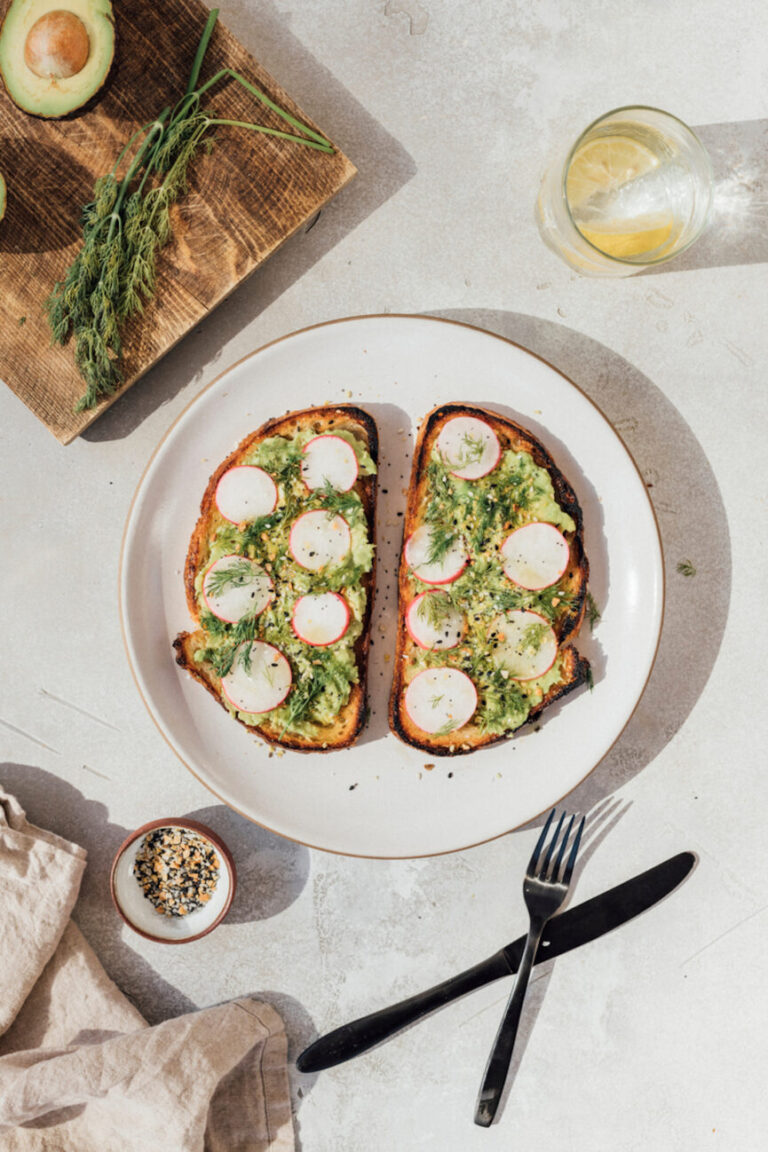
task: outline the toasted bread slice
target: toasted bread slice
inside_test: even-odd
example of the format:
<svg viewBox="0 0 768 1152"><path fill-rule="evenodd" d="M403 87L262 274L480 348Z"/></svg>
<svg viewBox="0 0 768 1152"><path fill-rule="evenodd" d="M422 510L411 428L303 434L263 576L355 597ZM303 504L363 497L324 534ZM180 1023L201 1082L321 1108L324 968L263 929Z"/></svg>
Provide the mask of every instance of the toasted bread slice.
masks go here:
<svg viewBox="0 0 768 1152"><path fill-rule="evenodd" d="M398 578L398 631L389 720L392 730L402 740L433 755L460 755L505 739L525 723L537 719L546 707L590 679L589 664L570 643L577 635L585 613L589 567L584 553L582 512L573 489L542 444L531 433L510 420L485 409L456 403L439 406L424 419L415 447ZM449 667L465 673L474 683L478 705L468 721L455 728L449 723L432 733L417 725L405 705L405 692L415 676L426 668ZM503 571L501 542L517 528L532 522L555 523L568 546L560 545L568 563L557 581L535 591L518 587ZM496 628L504 611L536 612L555 656L551 669L534 680L517 680L494 659ZM447 423L459 416L484 421L498 440L499 455L481 478L458 478L435 445ZM406 558L406 544L417 528L426 525L433 531L452 532L465 546L466 566L439 583L420 580ZM416 642L405 620L408 607L423 592L439 594L444 611L451 608L456 629L454 646L439 650ZM433 708L445 698L435 694Z"/></svg>
<svg viewBox="0 0 768 1152"><path fill-rule="evenodd" d="M333 589L345 598L356 635L353 644L347 639L348 659L334 665L336 696L348 694L339 708L325 706L322 719L313 718L312 706L290 719L294 703L312 682L317 685L344 643L316 646L301 642L288 623L291 605L306 592L325 591L335 571L332 565L313 573L301 568L279 542L303 511L324 509L329 498L327 491L310 491L304 485L295 459L285 476L273 470L280 498L274 512L251 524L233 525L221 515L215 498L220 479L232 468L255 463L270 473L270 465L259 460L259 447L280 437L289 445L326 433L354 437L374 467L362 466L351 490L334 495L351 503L347 515L356 517L358 529L372 546L375 533L377 430L371 415L351 404L302 410L270 421L244 439L211 476L201 503L200 515L189 544L184 576L187 602L197 630L180 633L173 643L177 662L202 684L235 719L269 743L300 751L330 751L353 745L365 722L367 665L375 571L372 547L369 561L349 571L351 588L338 583L345 578L340 569ZM206 571L222 551L229 555L234 553L264 561L274 585L274 604L286 609L276 620L277 608L256 617L247 639L263 640L284 652L292 671L292 685L284 704L264 714L239 712L225 696L222 683L229 652L239 650L240 624L219 622L207 608L203 592Z"/></svg>

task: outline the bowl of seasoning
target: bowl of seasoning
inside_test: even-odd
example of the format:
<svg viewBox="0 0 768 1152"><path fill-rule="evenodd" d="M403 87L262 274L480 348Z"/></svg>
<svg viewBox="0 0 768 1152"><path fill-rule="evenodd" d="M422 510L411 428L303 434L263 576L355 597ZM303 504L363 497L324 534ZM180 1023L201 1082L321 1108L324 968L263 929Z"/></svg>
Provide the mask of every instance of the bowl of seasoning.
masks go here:
<svg viewBox="0 0 768 1152"><path fill-rule="evenodd" d="M130 927L145 938L164 943L182 943L196 940L212 931L225 917L233 900L236 884L236 872L234 862L225 844L211 829L193 820L175 818L156 820L143 825L127 838L117 852L110 875L110 889L117 911Z"/></svg>

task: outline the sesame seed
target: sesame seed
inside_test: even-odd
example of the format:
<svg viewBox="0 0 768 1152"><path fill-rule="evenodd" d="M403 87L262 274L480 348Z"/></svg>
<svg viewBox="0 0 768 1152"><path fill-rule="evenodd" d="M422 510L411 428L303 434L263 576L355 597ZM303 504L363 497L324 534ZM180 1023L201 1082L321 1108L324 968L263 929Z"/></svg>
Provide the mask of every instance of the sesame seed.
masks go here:
<svg viewBox="0 0 768 1152"><path fill-rule="evenodd" d="M181 828L158 828L146 834L137 853L132 872L146 897L160 915L185 916L203 906L211 899L219 879L220 863L213 845L194 831Z"/></svg>

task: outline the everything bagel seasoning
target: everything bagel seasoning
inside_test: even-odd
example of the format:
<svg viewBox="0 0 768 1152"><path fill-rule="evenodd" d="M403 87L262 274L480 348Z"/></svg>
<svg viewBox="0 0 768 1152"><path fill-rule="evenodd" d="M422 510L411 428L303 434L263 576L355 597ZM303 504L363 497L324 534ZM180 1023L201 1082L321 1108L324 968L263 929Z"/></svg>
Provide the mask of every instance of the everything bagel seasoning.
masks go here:
<svg viewBox="0 0 768 1152"><path fill-rule="evenodd" d="M145 836L134 861L133 872L145 896L154 906L158 913L171 916L185 916L203 906L211 899L219 879L220 863L213 845L197 832L179 827L165 827L151 830Z"/></svg>

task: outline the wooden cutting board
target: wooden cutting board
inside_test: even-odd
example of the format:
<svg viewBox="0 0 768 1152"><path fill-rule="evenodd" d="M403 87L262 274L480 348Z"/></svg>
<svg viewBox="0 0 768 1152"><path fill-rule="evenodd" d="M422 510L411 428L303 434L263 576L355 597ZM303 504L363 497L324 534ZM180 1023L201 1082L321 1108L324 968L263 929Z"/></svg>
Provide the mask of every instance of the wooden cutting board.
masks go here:
<svg viewBox="0 0 768 1152"><path fill-rule="evenodd" d="M69 347L52 347L42 304L79 250L79 210L90 199L95 178L111 170L118 153L135 130L182 96L209 9L198 0L119 0L114 5L117 29L116 59L108 83L86 112L66 121L44 121L26 115L11 102L0 84L0 165L8 186L7 211L0 227L0 377L64 444L70 442L115 399L76 416L73 407L84 390ZM191 191L174 210L174 238L159 256L157 293L140 321L130 323L124 331L124 392L354 176L355 168L341 152L329 155L263 134L227 127L218 129L214 150L194 162ZM228 65L250 79L284 109L321 131L219 22L203 65L202 80ZM219 117L257 122L284 129L286 125L231 79L216 89L209 103ZM3 16L10 0L0 0L0 12Z"/></svg>

